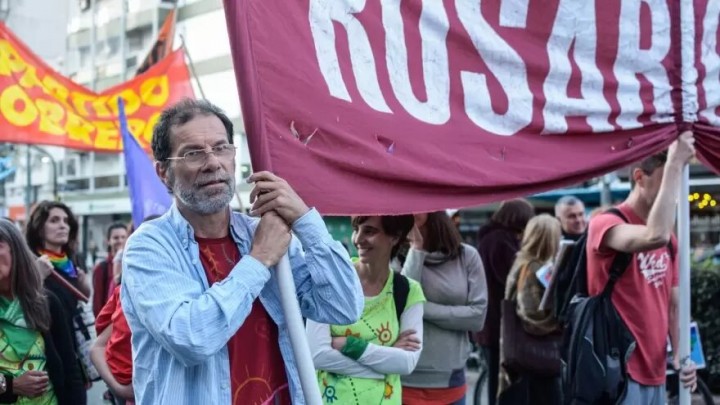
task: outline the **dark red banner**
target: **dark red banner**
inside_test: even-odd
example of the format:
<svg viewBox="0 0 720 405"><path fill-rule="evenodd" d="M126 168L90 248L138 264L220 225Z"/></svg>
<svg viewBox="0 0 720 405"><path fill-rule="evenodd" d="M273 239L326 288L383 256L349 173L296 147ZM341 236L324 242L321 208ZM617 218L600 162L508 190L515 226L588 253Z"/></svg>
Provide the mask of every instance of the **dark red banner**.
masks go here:
<svg viewBox="0 0 720 405"><path fill-rule="evenodd" d="M720 166L719 116L720 94L720 58L717 46L719 6L708 0L599 1L591 0L510 1L328 0L225 0L226 14L254 168L271 170L288 180L306 200L326 214L363 214L416 212L474 205L569 185L614 170L666 148L682 129L696 124L700 158L717 170Z"/></svg>

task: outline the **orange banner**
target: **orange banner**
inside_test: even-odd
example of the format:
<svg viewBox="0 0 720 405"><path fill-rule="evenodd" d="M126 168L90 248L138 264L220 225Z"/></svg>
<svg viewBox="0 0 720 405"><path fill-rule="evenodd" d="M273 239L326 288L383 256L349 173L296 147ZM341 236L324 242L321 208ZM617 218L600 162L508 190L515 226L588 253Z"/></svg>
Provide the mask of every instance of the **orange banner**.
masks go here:
<svg viewBox="0 0 720 405"><path fill-rule="evenodd" d="M10 32L4 24L0 23L0 142L53 145L82 150L118 152L123 149L118 123L117 97L123 97L130 131L145 149L149 150L153 128L164 108L186 97L194 97L182 49L175 51L143 73L128 81L100 93L96 93L68 79L55 71L34 54Z"/></svg>
<svg viewBox="0 0 720 405"><path fill-rule="evenodd" d="M167 16L159 32L155 42L141 65L137 70L136 75L139 75L145 72L152 66L172 52L173 42L175 31L175 11L173 8Z"/></svg>

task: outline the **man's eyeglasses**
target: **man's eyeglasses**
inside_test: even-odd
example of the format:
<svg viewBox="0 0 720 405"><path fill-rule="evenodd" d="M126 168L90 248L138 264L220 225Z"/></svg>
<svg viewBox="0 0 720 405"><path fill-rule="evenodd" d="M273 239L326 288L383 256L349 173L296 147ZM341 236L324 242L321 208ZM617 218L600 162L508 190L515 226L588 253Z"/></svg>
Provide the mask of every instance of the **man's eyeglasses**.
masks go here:
<svg viewBox="0 0 720 405"><path fill-rule="evenodd" d="M206 162L209 154L213 154L220 160L228 160L234 158L236 153L236 146L229 144L222 144L211 148L209 151L205 149L192 150L185 153L179 157L171 157L164 159L167 161L176 161L183 160L186 165L198 167L204 165Z"/></svg>

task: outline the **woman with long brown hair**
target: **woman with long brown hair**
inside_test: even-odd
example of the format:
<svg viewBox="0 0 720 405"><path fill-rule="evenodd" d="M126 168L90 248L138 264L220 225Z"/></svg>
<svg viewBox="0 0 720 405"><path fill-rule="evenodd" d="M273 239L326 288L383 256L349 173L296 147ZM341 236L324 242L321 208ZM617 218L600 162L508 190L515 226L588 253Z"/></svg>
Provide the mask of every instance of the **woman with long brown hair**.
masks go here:
<svg viewBox="0 0 720 405"><path fill-rule="evenodd" d="M56 296L43 289L42 276L35 257L29 249L15 225L5 219L0 219L0 403L73 405L86 403L86 394L76 358L71 335L62 316L62 309Z"/></svg>
<svg viewBox="0 0 720 405"><path fill-rule="evenodd" d="M483 328L487 307L487 288L483 264L476 249L463 243L458 229L444 211L415 215L415 227L409 237L411 246L403 268L403 274L421 284L427 300L424 306L423 328L425 348L413 373L402 378L403 388L403 403L408 405L434 403L461 405L465 403L465 365L471 351L468 332L477 332Z"/></svg>
<svg viewBox="0 0 720 405"><path fill-rule="evenodd" d="M27 243L31 250L38 255L47 255L58 274L88 297L91 291L89 281L86 277L86 272L76 266L76 250L79 226L77 220L68 206L60 202L50 201L41 201L32 212L26 230L26 237ZM46 280L46 286L58 296L68 307L75 308L78 300L69 292L51 277Z"/></svg>
<svg viewBox="0 0 720 405"><path fill-rule="evenodd" d="M47 277L44 281L45 287L58 298L63 311L59 313L74 336L75 349L81 361L81 365L86 384L91 385L91 374L96 373L89 359L89 352L91 341L94 337L94 330L92 326L94 320L91 312L85 311L78 304L78 294L71 290L75 289L89 298L90 294L90 281L84 270L76 266L75 253L78 231L78 223L70 208L61 202L51 201L42 201L35 207L30 216L26 230L26 238L28 246L36 255L47 257L53 266L52 276ZM68 288L65 284L68 284L74 288Z"/></svg>
<svg viewBox="0 0 720 405"><path fill-rule="evenodd" d="M531 219L528 223L524 233L520 250L508 276L505 293L505 300L514 301L517 317L521 320L523 332L536 336L559 339L562 328L559 322L554 316L552 308L540 309L540 304L545 291L545 288L536 275L537 271L554 259L558 251L562 234L561 226L557 219L547 214L542 214ZM551 405L562 403L561 386L559 373L548 369L553 366L547 362L548 372L542 375L522 369L510 369L503 364L501 358L501 368L499 382L499 394L498 399L500 404L522 405L526 404ZM501 354L504 349L501 336ZM559 363L559 352L556 357ZM507 331L503 330L503 336Z"/></svg>

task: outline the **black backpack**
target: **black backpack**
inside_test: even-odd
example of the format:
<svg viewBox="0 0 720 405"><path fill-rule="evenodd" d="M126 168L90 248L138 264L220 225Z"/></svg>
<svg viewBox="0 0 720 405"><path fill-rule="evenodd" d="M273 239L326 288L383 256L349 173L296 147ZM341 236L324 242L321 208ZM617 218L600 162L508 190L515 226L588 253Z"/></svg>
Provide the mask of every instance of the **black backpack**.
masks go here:
<svg viewBox="0 0 720 405"><path fill-rule="evenodd" d="M600 295L589 297L587 289L587 258L586 249L587 233L582 236L573 250L572 255L574 266L568 265L574 271L564 295L575 294L566 302L560 301L563 307L558 310L565 324L565 334L561 350L564 399L566 404L614 404L622 400L627 386L627 363L636 345L635 339L619 315L611 300L614 286L630 265L634 254L618 252L611 264L608 281ZM628 222L625 216L618 210L614 208L606 212L619 216L624 222ZM668 248L672 261L675 253L670 242Z"/></svg>
<svg viewBox="0 0 720 405"><path fill-rule="evenodd" d="M393 297L395 305L398 324L400 325L401 316L407 303L409 292L409 282L407 278L401 274L393 271Z"/></svg>
<svg viewBox="0 0 720 405"><path fill-rule="evenodd" d="M396 310L396 314L398 322L399 328L401 325L401 316L407 303L410 288L408 279L400 273L393 272L393 290L392 292ZM304 325L306 322L306 318L303 317Z"/></svg>
<svg viewBox="0 0 720 405"><path fill-rule="evenodd" d="M588 235L586 230L584 234L579 238L575 244L568 260L561 264L562 267L557 268L556 284L552 298L555 317L562 323L566 323L568 309L573 298L577 295L588 296L587 283L587 259L586 248ZM612 266L619 265L625 262L629 265L632 255L618 252ZM618 216L627 224L628 220L620 210L616 208L611 208L604 212Z"/></svg>
<svg viewBox="0 0 720 405"><path fill-rule="evenodd" d="M627 363L636 345L634 338L612 304L611 296L615 283L626 267L612 267L610 278L603 291L600 295L592 297L578 295L574 297L568 309L566 329L561 352L563 389L565 404L574 405L584 404L593 405L618 403L624 396L627 385Z"/></svg>

